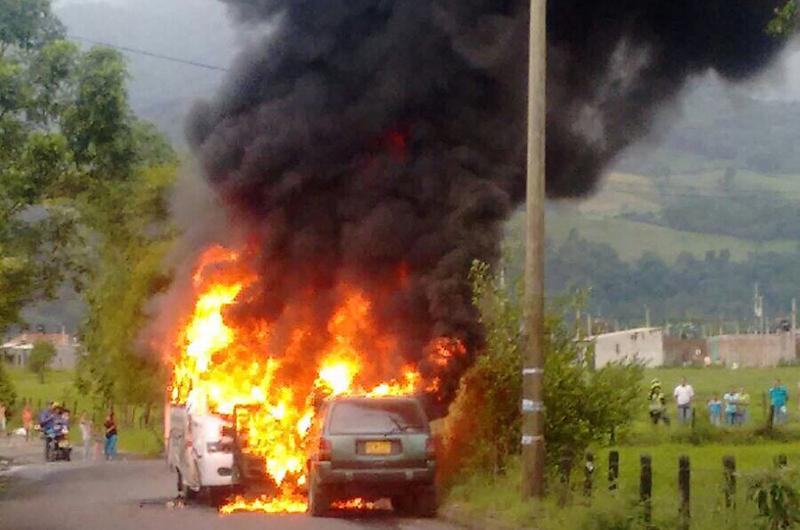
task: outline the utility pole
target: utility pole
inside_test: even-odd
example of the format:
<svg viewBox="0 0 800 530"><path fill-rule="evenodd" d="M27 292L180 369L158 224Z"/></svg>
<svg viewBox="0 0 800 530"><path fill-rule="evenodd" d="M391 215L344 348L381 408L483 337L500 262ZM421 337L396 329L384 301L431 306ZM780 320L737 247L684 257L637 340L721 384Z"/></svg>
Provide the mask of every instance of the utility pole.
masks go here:
<svg viewBox="0 0 800 530"><path fill-rule="evenodd" d="M541 498L544 494L545 457L545 441L544 437L545 415L543 400L544 358L544 222L545 174L546 77L546 0L531 0L530 11L527 178L525 292L525 315L527 334L527 345L523 360L522 441L522 493L525 498Z"/></svg>

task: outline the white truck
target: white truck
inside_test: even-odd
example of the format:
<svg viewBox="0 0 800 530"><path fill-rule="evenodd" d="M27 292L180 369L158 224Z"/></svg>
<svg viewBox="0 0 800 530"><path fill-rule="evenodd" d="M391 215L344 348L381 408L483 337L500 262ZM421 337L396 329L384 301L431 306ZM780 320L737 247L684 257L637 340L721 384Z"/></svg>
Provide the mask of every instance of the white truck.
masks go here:
<svg viewBox="0 0 800 530"><path fill-rule="evenodd" d="M168 404L165 411L165 441L168 466L177 473L177 486L180 493L187 499L205 497L212 502L218 502L236 490L239 485L239 474L236 470L235 459L235 435L232 423L223 416L211 414L193 414L188 407Z"/></svg>

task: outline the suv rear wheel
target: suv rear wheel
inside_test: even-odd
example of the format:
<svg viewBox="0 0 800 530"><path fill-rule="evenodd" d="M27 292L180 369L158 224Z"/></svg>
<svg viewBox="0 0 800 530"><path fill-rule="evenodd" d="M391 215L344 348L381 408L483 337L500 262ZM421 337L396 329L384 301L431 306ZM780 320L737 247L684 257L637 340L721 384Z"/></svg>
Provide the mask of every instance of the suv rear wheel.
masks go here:
<svg viewBox="0 0 800 530"><path fill-rule="evenodd" d="M308 508L309 514L313 517L324 517L329 511L331 502L330 497L323 486L312 472L308 494Z"/></svg>
<svg viewBox="0 0 800 530"><path fill-rule="evenodd" d="M420 488L417 493L417 497L414 503L414 511L417 516L425 518L431 518L436 517L438 506L436 486L431 485Z"/></svg>

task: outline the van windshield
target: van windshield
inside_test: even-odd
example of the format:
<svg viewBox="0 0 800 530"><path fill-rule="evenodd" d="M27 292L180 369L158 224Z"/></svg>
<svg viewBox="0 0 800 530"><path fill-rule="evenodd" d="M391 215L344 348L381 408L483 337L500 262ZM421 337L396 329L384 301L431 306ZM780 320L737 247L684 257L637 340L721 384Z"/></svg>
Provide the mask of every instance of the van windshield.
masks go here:
<svg viewBox="0 0 800 530"><path fill-rule="evenodd" d="M428 427L420 408L415 402L407 400L365 400L361 401L347 401L335 403L331 412L329 433L336 435L357 434L396 434L410 432L427 432Z"/></svg>

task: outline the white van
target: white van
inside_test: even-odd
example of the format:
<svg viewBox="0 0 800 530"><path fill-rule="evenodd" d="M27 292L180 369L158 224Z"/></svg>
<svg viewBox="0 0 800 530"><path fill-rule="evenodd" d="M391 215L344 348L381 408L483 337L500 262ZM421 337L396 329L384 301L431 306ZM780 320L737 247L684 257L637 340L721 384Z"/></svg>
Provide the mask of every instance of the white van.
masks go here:
<svg viewBox="0 0 800 530"><path fill-rule="evenodd" d="M232 492L238 484L238 475L235 471L233 430L230 422L221 416L210 414L194 415L184 406L168 405L165 414L165 437L167 460L170 469L177 472L177 485L179 492L188 499L206 496L213 502L217 502Z"/></svg>

